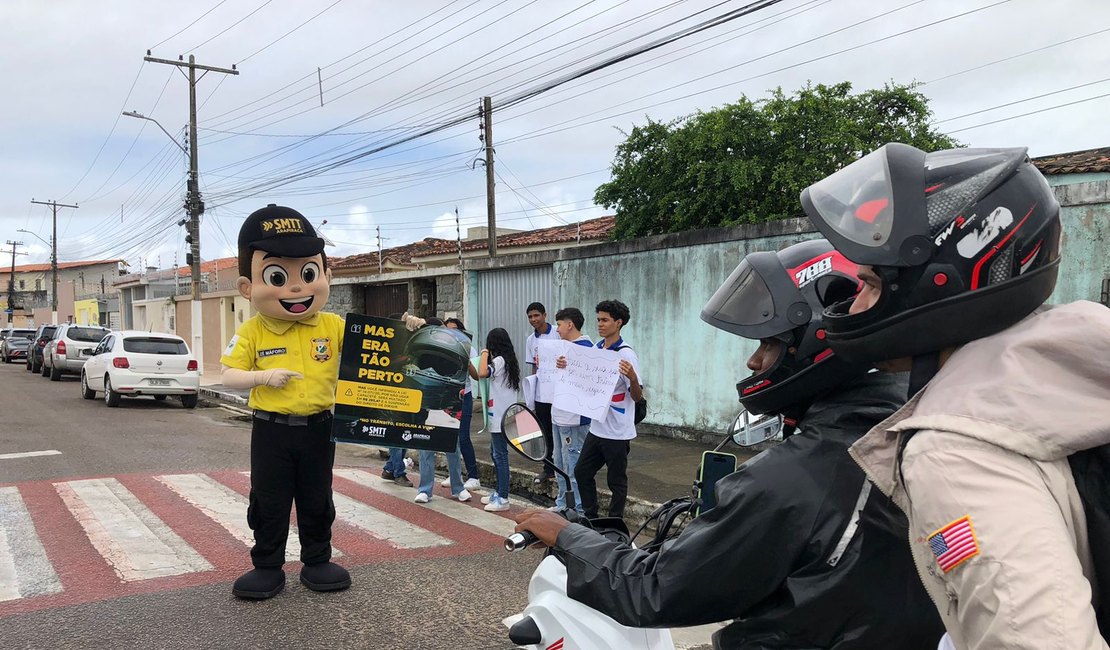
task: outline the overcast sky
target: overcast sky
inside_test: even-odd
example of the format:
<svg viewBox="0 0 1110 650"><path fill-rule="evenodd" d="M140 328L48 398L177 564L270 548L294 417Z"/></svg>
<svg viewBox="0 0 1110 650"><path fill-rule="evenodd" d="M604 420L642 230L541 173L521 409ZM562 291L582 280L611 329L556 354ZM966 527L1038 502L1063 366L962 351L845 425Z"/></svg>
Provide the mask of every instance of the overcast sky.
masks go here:
<svg viewBox="0 0 1110 650"><path fill-rule="evenodd" d="M198 82L201 185L209 209L203 217L202 258L230 257L244 216L270 202L296 207L337 244L328 254L344 255L376 249L378 225L387 248L431 236L455 238L455 208L464 228L486 223L485 190L476 109L483 94L498 101L594 62L750 3L650 0L377 0L199 0L190 3L155 0L3 0L0 4L0 64L5 86L0 111L0 229L3 240L23 241L19 263L48 261L52 211L30 200L55 200L81 207L58 210L59 260L119 258L165 268L184 262L183 198L187 165L185 155L154 123L119 115L123 109L153 117L182 143L188 118L188 82L177 67L142 61L147 50L166 60L194 54L199 64L239 70L238 77L210 72ZM626 131L647 119L667 120L747 97L759 99L771 88L850 81L858 91L890 82L923 82L940 128L971 146L1028 146L1033 156L1106 146L1110 83L1110 2L1095 0L788 0L679 41L494 113L499 225L526 230L606 215L592 200ZM459 124L291 183L274 183L455 120Z"/></svg>

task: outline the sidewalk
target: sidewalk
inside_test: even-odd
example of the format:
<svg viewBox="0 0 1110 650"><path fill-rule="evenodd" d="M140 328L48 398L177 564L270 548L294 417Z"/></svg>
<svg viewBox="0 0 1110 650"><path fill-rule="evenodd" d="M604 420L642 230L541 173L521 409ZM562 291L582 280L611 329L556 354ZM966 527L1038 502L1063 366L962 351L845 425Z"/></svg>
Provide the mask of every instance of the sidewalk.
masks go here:
<svg viewBox="0 0 1110 650"><path fill-rule="evenodd" d="M641 434L632 442L628 465L629 495L624 519L633 530L661 503L672 498L688 495L696 476L702 452L711 449L713 445L672 438ZM544 507L553 505L557 491L554 481L541 486L532 483L542 466L529 462L515 453L510 453L511 493ZM483 486L495 485L493 464L489 459L489 434L481 434L481 417L475 417L472 423L472 435ZM231 389L218 384L218 375L213 382L201 381L201 398L246 408L248 391ZM602 515L606 510L609 497L605 481L605 469L596 476ZM730 445L722 451L735 454L739 464L756 453ZM437 455L441 475L446 475L446 466L442 455ZM419 454L413 449L407 454L417 464Z"/></svg>

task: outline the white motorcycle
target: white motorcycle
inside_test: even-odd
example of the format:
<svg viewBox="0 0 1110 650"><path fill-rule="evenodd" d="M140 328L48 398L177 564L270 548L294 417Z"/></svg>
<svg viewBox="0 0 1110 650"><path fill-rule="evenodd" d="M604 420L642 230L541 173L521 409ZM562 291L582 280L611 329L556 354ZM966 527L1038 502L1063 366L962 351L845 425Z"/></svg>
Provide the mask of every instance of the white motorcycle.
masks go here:
<svg viewBox="0 0 1110 650"><path fill-rule="evenodd" d="M675 650L670 631L666 629L626 627L601 612L567 596L567 572L565 566L550 549L544 556L531 578L528 591L528 604L520 614L505 619L511 642L530 650L558 650L562 648L642 650ZM746 411L742 411L734 422L730 432L714 450L705 452L692 495L670 500L657 508L634 535L630 535L624 521L618 518L583 519L577 514L572 505L559 513L569 520L590 527L609 538L630 545L653 521L656 527L652 539L643 545L644 550L659 552L667 540L677 535L685 522L713 503L713 486L718 479L735 470L735 456L719 452L730 440L743 447L749 447L776 437L782 429L782 420L779 416L765 417L751 424ZM530 461L544 464L547 470L569 480L566 474L546 459L546 446L537 417L526 405L518 403L509 407L503 418L502 428L512 448ZM506 550L512 552L522 550L538 541L530 532L512 534L505 541Z"/></svg>

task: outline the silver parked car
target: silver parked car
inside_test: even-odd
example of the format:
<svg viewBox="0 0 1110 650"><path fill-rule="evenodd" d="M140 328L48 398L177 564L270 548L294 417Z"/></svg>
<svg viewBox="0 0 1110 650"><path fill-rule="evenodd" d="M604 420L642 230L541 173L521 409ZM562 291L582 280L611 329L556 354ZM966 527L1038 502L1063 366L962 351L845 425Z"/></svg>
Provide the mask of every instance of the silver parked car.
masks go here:
<svg viewBox="0 0 1110 650"><path fill-rule="evenodd" d="M85 363L99 343L111 330L97 326L85 326L70 324L62 324L58 329L54 336L47 344L43 351L42 376L47 376L53 381L58 381L63 374L79 374Z"/></svg>
<svg viewBox="0 0 1110 650"><path fill-rule="evenodd" d="M0 344L0 359L5 363L10 363L14 360L26 360L31 343L35 333L35 329L11 328L6 328L3 332L3 340Z"/></svg>

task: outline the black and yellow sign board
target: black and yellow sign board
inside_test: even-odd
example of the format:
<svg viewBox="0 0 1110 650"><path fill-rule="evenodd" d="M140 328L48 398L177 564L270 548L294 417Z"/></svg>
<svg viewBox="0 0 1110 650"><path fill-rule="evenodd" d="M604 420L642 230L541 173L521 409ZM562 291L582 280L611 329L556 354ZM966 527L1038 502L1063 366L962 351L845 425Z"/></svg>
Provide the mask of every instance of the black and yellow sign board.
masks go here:
<svg viewBox="0 0 1110 650"><path fill-rule="evenodd" d="M346 317L347 330L341 355L333 431L333 440L386 446L451 452L456 449L469 349L457 333L444 327L428 326L414 332L406 331L404 322L350 313Z"/></svg>

